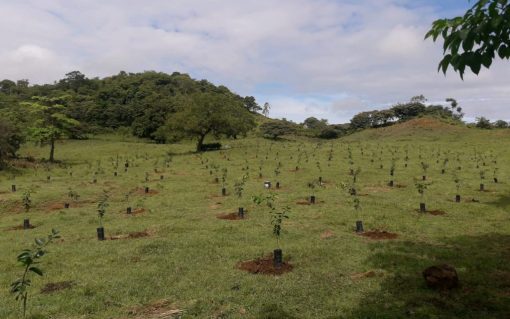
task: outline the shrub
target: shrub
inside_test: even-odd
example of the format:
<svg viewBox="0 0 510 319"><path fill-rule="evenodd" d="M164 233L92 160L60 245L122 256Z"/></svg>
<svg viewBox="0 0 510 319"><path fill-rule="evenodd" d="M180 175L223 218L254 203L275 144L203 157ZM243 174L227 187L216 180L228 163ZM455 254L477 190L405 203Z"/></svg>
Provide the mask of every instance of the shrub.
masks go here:
<svg viewBox="0 0 510 319"><path fill-rule="evenodd" d="M22 142L23 142L23 138L19 130L9 122L3 119L0 119L0 169L1 169L6 158L10 157L14 157Z"/></svg>

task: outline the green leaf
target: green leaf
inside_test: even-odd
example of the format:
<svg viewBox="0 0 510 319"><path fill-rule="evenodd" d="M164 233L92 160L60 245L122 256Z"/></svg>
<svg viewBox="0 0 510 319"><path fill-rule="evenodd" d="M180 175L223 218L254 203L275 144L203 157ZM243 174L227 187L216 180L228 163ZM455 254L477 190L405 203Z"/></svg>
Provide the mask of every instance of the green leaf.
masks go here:
<svg viewBox="0 0 510 319"><path fill-rule="evenodd" d="M509 54L509 52L507 50L507 46L505 45L501 45L498 50L498 54L501 59L508 58Z"/></svg>
<svg viewBox="0 0 510 319"><path fill-rule="evenodd" d="M31 271L35 273L40 276L43 276L43 274L42 270L38 269L40 268L35 267L31 267L30 266L29 271Z"/></svg>

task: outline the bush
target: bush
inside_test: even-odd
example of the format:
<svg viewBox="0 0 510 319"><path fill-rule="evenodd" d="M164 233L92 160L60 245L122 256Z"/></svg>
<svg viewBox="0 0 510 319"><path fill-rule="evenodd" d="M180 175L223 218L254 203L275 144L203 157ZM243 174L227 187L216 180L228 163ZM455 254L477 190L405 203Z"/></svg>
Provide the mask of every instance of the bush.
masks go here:
<svg viewBox="0 0 510 319"><path fill-rule="evenodd" d="M338 132L334 129L330 127L326 127L328 128L323 129L318 135L319 138L326 139L334 139L339 137L339 136Z"/></svg>
<svg viewBox="0 0 510 319"><path fill-rule="evenodd" d="M0 119L0 168L3 167L4 162L6 158L10 157L14 157L20 146L23 141L23 138L19 130L13 125L9 122L3 119Z"/></svg>
<svg viewBox="0 0 510 319"><path fill-rule="evenodd" d="M276 140L279 136L292 134L295 132L295 128L293 124L287 121L281 120L283 121L268 122L264 123L259 127L260 131L265 138Z"/></svg>
<svg viewBox="0 0 510 319"><path fill-rule="evenodd" d="M496 128L508 128L509 126L508 122L507 122L503 120L498 120L492 125Z"/></svg>
<svg viewBox="0 0 510 319"><path fill-rule="evenodd" d="M484 117L478 117L480 118L476 118L476 127L478 128L487 129L491 129L492 127L492 125L488 119Z"/></svg>

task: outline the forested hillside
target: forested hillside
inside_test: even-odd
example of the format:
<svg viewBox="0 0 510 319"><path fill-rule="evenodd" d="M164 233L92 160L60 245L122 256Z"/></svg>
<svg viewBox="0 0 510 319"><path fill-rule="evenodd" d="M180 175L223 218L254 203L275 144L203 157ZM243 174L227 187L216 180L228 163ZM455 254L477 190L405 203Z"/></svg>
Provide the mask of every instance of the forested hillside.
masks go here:
<svg viewBox="0 0 510 319"><path fill-rule="evenodd" d="M217 86L205 80L194 80L189 75L176 72L170 75L165 73L149 71L141 73L130 73L122 72L110 77L89 79L78 70L69 73L62 79L52 84L38 85L30 85L28 80L13 81L7 80L0 81L0 129L4 132L0 148L0 154L8 154L14 152L19 144L26 138L33 139L37 142L51 144L53 149L55 141L62 137L82 138L84 134L96 132L106 129L128 128L134 136L154 139L163 142L170 138L175 139L187 136L200 139L207 134L223 134L234 136L246 133L253 125L252 113L262 110L253 97L241 97L224 86ZM187 113L187 117L193 119L186 128L170 123L173 117L182 119L183 114L178 113L194 109L195 114ZM222 111L222 119L210 115ZM201 101L209 101L206 106ZM230 117L226 114L236 114Z"/></svg>

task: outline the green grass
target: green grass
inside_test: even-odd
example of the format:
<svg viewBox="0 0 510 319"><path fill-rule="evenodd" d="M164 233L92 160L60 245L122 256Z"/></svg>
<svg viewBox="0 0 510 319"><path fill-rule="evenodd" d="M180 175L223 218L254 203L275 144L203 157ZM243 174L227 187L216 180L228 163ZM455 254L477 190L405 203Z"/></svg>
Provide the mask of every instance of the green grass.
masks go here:
<svg viewBox="0 0 510 319"><path fill-rule="evenodd" d="M54 227L61 231L62 239L49 247L50 253L41 260L45 276L35 278L30 292L29 313L47 318L137 318L130 310L167 299L169 308L182 309L182 318L510 318L510 228L508 212L510 201L509 139L504 131L487 132L468 128L453 138L448 132L400 134L397 127L394 131L369 131L319 145L311 140L288 140L275 142L254 138L223 141L228 150L203 154L203 166L191 142L175 145L159 145L107 136L81 141L67 141L57 145L56 157L70 167L54 166L23 169L1 173L0 188L0 318L19 318L20 306L8 292L9 284L23 272L16 262L16 255L37 237L44 236ZM284 258L294 265L294 271L278 277L249 274L236 269L236 263L269 254L275 247L269 213L251 203L250 196L264 193L263 180L275 180L273 172L278 161L282 162L277 204L291 206L290 220L284 221L282 243ZM420 272L426 267L447 262L457 268L462 286L448 293L441 293L427 288ZM98 242L96 238L97 217L96 202L104 188L110 192L111 201L104 220L106 236L148 230L153 235L144 238ZM443 217L416 213L420 200L413 178L421 176L419 151L430 166L427 175L431 182L425 198L428 208L448 212ZM350 145L355 162L362 170L359 180L362 210L358 215L352 207L352 199L340 185L350 181L347 149ZM34 191L33 200L35 206L28 215L37 228L26 231L8 229L22 223L21 193L30 186ZM398 233L400 238L390 241L371 241L354 233L356 219L363 219L365 230L378 229ZM212 182L214 178L204 166L213 163L228 169L228 197L221 197L221 186ZM481 202L452 202L456 193L452 175L457 151L461 158L462 198ZM478 192L479 176L473 160L474 149L486 156L486 193ZM321 175L327 186L316 193L319 205L296 205L311 194L306 184ZM64 203L69 186L78 191L83 202L78 208L50 210L51 205ZM248 161L250 176L243 199L239 201L233 194L233 183L244 175L245 160ZM71 289L45 294L39 292L47 282L75 281ZM217 220L216 214L235 212L242 204L248 211L246 221ZM399 152L394 181L403 188L388 188L391 149ZM152 196L134 195L126 203L125 193L147 185L160 193ZM45 157L48 150L27 145L20 153L24 156ZM127 205L144 207L147 211L137 216L125 215ZM499 184L493 184L491 155L497 158ZM452 152L445 176L440 173L444 151ZM290 172L297 164L298 148L308 153L308 163L303 153L299 172ZM374 270L376 277L354 279L351 275ZM120 155L119 177L114 177L112 163ZM163 164L167 150L174 154L169 169ZM123 173L123 162L127 157L133 162L127 173ZM99 162L103 172L97 176L97 184L91 183ZM409 166L404 168L404 147L409 149ZM328 239L319 238L327 229L336 235ZM18 186L18 193L9 192L13 182ZM328 162L328 151L333 145L333 158ZM150 173L150 183L144 181L146 171ZM166 178L160 181L154 167ZM322 174L317 170L316 161L321 162ZM441 153L440 164L436 163L438 149ZM257 178L261 165L264 178ZM384 169L379 168L380 155Z"/></svg>

